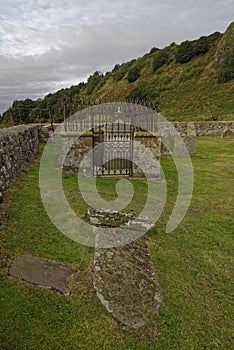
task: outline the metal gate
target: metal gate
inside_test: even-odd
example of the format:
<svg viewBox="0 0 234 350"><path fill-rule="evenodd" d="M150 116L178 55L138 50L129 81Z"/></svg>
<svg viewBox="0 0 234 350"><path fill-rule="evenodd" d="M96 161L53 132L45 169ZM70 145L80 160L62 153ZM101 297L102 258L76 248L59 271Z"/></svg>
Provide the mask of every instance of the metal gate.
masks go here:
<svg viewBox="0 0 234 350"><path fill-rule="evenodd" d="M93 129L93 172L94 176L132 176L133 139L134 134L134 130L132 125L122 122L118 121L114 123L107 123L97 129Z"/></svg>

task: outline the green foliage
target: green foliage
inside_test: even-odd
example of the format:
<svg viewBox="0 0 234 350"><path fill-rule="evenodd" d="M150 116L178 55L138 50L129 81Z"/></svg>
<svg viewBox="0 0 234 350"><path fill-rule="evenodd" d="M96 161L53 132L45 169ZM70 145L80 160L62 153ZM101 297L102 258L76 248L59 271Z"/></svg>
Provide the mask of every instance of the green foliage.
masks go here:
<svg viewBox="0 0 234 350"><path fill-rule="evenodd" d="M129 66L133 66L137 61L135 58L133 59L129 62Z"/></svg>
<svg viewBox="0 0 234 350"><path fill-rule="evenodd" d="M114 77L115 81L118 81L124 78L124 77L127 73L129 68L129 63L125 63L120 66L118 67L117 68L117 64L114 69L115 74Z"/></svg>
<svg viewBox="0 0 234 350"><path fill-rule="evenodd" d="M150 86L149 82L145 81L141 81L137 86L136 88L132 89L130 93L127 98L129 100L142 100L148 98L149 98L149 92Z"/></svg>
<svg viewBox="0 0 234 350"><path fill-rule="evenodd" d="M21 101L15 100L13 103L11 108L14 121L16 125L19 124L25 124L30 123L33 119L31 121L30 115L31 111L36 107L37 103L37 102L30 99L25 99L27 100L19 100ZM10 115L8 110L7 112L3 113L3 122L9 122Z"/></svg>
<svg viewBox="0 0 234 350"><path fill-rule="evenodd" d="M88 78L87 84L86 86L88 95L92 95L91 94L100 81L103 76L103 74L97 71L95 73Z"/></svg>
<svg viewBox="0 0 234 350"><path fill-rule="evenodd" d="M135 82L140 76L140 68L138 66L134 66L129 70L127 78L129 83Z"/></svg>
<svg viewBox="0 0 234 350"><path fill-rule="evenodd" d="M85 84L86 83L82 82L80 84L75 86L71 86L68 90L68 94L66 95L70 96L74 96L75 94L79 94L83 88L84 88Z"/></svg>
<svg viewBox="0 0 234 350"><path fill-rule="evenodd" d="M221 64L220 69L218 75L218 83L224 83L234 79L234 47L232 47L232 48L228 50L222 63Z"/></svg>
<svg viewBox="0 0 234 350"><path fill-rule="evenodd" d="M171 75L167 75L169 76L161 77L157 77L151 80L142 80L138 83L136 87L132 89L127 97L128 100L136 100L140 101L143 100L147 100L151 101L157 99L162 91L166 90L167 88L168 83L172 80L173 76Z"/></svg>
<svg viewBox="0 0 234 350"><path fill-rule="evenodd" d="M193 45L191 41L184 41L179 45L178 50L176 54L176 62L182 64L187 62L191 60L194 56L193 49Z"/></svg>
<svg viewBox="0 0 234 350"><path fill-rule="evenodd" d="M195 68L184 71L180 76L180 82L183 82L188 80L194 77L199 76L200 73L204 71L203 67L195 67Z"/></svg>
<svg viewBox="0 0 234 350"><path fill-rule="evenodd" d="M120 65L118 64L116 64L113 69L112 72L113 72L117 71L120 67Z"/></svg>
<svg viewBox="0 0 234 350"><path fill-rule="evenodd" d="M194 56L198 56L198 55L206 53L209 49L208 40L207 42L207 37L203 36L201 37L197 40L196 39L193 43L193 52Z"/></svg>
<svg viewBox="0 0 234 350"><path fill-rule="evenodd" d="M221 33L216 31L216 32L213 33L208 36L207 37L207 42L210 47L216 43L222 36L222 34Z"/></svg>
<svg viewBox="0 0 234 350"><path fill-rule="evenodd" d="M150 51L149 54L153 54L159 50L159 48L153 47L153 49L152 47Z"/></svg>
<svg viewBox="0 0 234 350"><path fill-rule="evenodd" d="M178 48L178 50L176 54L176 62L181 64L185 63L189 61L193 58L199 55L206 53L209 49L209 44L207 38L208 37L203 36L198 39L193 41L185 41L180 44Z"/></svg>
<svg viewBox="0 0 234 350"><path fill-rule="evenodd" d="M153 63L153 72L154 72L165 64L168 63L169 57L169 55L166 49L157 51L154 56Z"/></svg>

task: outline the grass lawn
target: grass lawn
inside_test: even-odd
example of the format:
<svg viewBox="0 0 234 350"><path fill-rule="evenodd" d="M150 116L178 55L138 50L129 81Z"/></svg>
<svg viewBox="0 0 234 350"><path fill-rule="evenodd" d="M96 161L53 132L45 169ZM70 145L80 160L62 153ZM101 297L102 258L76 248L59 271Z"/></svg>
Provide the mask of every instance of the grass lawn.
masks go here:
<svg viewBox="0 0 234 350"><path fill-rule="evenodd" d="M38 181L39 160L35 161L29 171L6 192L5 202L2 206L2 227L0 233L1 252L0 261L0 301L1 305L0 326L0 348L4 350L58 350L62 349L69 350L97 349L146 350L188 350L215 349L230 350L234 349L233 302L233 269L234 263L233 244L234 222L233 215L234 202L233 198L234 182L234 139L221 139L217 137L197 137L197 154L192 158L195 181L193 197L190 207L181 225L172 234L165 234L165 227L176 199L177 189L177 181L176 170L172 159L166 156L162 160L162 165L167 180L168 192L167 203L155 229L150 231L145 237L157 270L163 293L163 303L160 308L159 318L155 321L154 332L148 332L146 328L134 331L122 326L109 315L96 296L92 287L91 270L93 250L70 240L55 228L45 213L40 197ZM67 263L79 271L75 280L71 282L72 293L69 297L10 278L7 274L7 269L13 258L25 254L33 255ZM75 211L82 216L87 206L79 194L76 176L66 174L63 178L66 195ZM147 189L145 180L132 180L136 193L128 211L138 212L144 203ZM98 188L101 195L107 199L114 199L116 179L98 179Z"/></svg>

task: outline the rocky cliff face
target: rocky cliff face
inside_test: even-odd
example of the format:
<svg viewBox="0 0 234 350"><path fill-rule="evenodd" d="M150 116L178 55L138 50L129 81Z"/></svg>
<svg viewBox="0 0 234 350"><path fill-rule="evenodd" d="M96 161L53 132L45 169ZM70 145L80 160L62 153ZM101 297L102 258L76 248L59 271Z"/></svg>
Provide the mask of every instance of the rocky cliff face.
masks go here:
<svg viewBox="0 0 234 350"><path fill-rule="evenodd" d="M215 62L220 63L224 60L225 53L234 45L234 22L232 22L229 26L224 34L221 38L218 44L217 49L215 55Z"/></svg>

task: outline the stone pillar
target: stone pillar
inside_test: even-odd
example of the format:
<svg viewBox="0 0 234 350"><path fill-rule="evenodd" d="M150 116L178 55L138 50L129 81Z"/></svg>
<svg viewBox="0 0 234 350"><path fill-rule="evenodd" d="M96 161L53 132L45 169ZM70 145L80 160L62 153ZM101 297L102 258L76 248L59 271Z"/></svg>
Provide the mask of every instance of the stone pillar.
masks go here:
<svg viewBox="0 0 234 350"><path fill-rule="evenodd" d="M189 122L187 125L187 136L196 136L196 127L194 123L193 122Z"/></svg>
<svg viewBox="0 0 234 350"><path fill-rule="evenodd" d="M195 155L196 153L196 139L191 136L186 136L183 138L183 142L185 142L181 144L180 153L181 156L185 155L186 157L189 153L189 155Z"/></svg>
<svg viewBox="0 0 234 350"><path fill-rule="evenodd" d="M161 174L160 169L161 145L161 139L157 137L156 133L144 132L134 132L133 156L133 177L142 177L146 176L151 177L160 177ZM141 163L142 169L137 165Z"/></svg>
<svg viewBox="0 0 234 350"><path fill-rule="evenodd" d="M60 161L60 166L63 161L63 169L68 171L77 173L79 169L81 163L86 155L92 148L92 132L81 133L81 132L66 132L59 135L62 136L62 158ZM92 172L92 169L90 167L90 161L87 165L86 173ZM90 152L90 156L92 156L91 154ZM85 169L85 167L82 168Z"/></svg>

